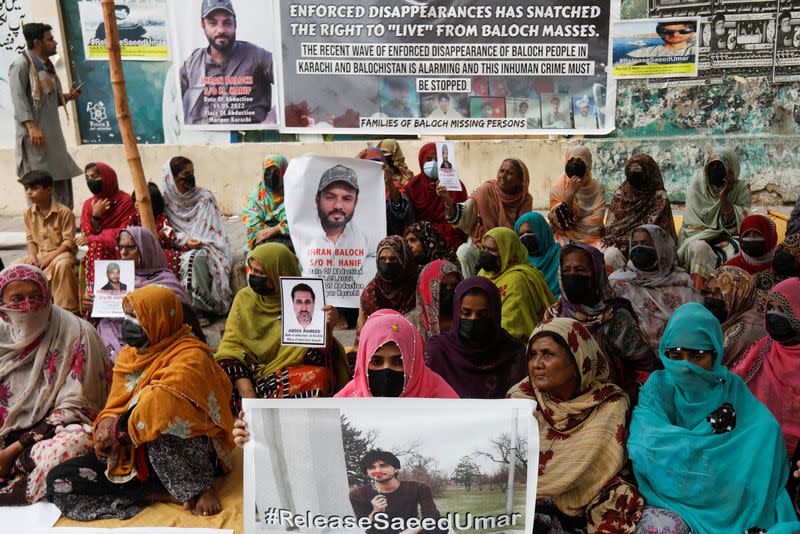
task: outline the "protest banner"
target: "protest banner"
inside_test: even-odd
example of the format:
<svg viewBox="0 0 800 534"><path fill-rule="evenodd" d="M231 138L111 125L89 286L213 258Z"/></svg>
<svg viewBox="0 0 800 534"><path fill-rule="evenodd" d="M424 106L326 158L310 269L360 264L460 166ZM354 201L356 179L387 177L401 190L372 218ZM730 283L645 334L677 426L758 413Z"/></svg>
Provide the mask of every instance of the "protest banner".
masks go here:
<svg viewBox="0 0 800 534"><path fill-rule="evenodd" d="M312 0L280 1L283 81L281 87L285 118L283 132L414 134L543 134L608 133L613 130L616 83L607 71L610 21L618 16L619 0L575 0L566 5L532 4L528 0L424 2L397 0L366 0L358 4L320 3ZM565 95L564 109L573 95L587 95L595 99L596 120L582 128L569 121L542 122L542 116L551 109L551 102L540 97L543 93Z"/></svg>
<svg viewBox="0 0 800 534"><path fill-rule="evenodd" d="M795 82L800 81L800 0L780 0L778 16L776 46L776 57L774 66L773 77L773 82Z"/></svg>
<svg viewBox="0 0 800 534"><path fill-rule="evenodd" d="M170 19L174 41L170 43L179 68L174 69L174 82L178 87L182 102L183 123L188 128L211 130L277 129L279 124L276 87L278 74L274 53L281 48L277 32L271 30L275 25L275 0L248 1L240 0L170 0Z"/></svg>
<svg viewBox="0 0 800 534"><path fill-rule="evenodd" d="M345 399L262 400L244 399L243 403L250 439L245 447L244 488L245 534L288 532L311 533L358 533L422 531L441 534L450 533L533 532L539 447L534 401L522 399L485 400L463 399L431 399L349 398Z"/></svg>
<svg viewBox="0 0 800 534"><path fill-rule="evenodd" d="M458 175L456 161L455 144L452 142L436 142L437 158L437 164L439 165L438 174L439 181L445 186L448 191L461 191L461 183Z"/></svg>
<svg viewBox="0 0 800 534"><path fill-rule="evenodd" d="M121 318L125 316L122 305L123 298L135 289L135 269L133 261L125 260L95 260L94 265L94 280L92 312L92 318L113 317Z"/></svg>
<svg viewBox="0 0 800 534"><path fill-rule="evenodd" d="M167 13L166 0L129 0L124 3L115 3L115 13L119 34L121 55L123 60L166 61L170 58L167 36ZM80 0L78 4L84 50L84 56L87 60L108 61L107 38L100 0Z"/></svg>
<svg viewBox="0 0 800 534"><path fill-rule="evenodd" d="M325 313L322 309L325 305L325 297L323 280L318 278L281 277L281 309L284 310L282 316L282 344L309 347L324 347L326 342L327 326Z"/></svg>
<svg viewBox="0 0 800 534"><path fill-rule="evenodd" d="M365 286L374 278L376 271L376 248L379 241L386 236L386 212L384 175L381 163L353 158L335 158L307 155L291 160L284 176L286 214L292 240L304 277L323 278L327 303L339 307L358 307L360 296Z"/></svg>
<svg viewBox="0 0 800 534"><path fill-rule="evenodd" d="M700 23L699 18L676 19L639 19L616 22L613 26L611 39L613 52L612 69L615 78L660 78L689 77L697 75L698 49L696 37Z"/></svg>

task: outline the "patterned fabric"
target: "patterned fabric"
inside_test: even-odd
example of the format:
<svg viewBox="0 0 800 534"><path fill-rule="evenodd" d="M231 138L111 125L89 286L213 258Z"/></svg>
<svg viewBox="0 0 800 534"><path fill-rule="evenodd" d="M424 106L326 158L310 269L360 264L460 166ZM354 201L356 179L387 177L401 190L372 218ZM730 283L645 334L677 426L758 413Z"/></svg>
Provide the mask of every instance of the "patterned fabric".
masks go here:
<svg viewBox="0 0 800 534"><path fill-rule="evenodd" d="M454 264L458 264L458 258L455 252L445 239L433 225L425 220L411 225L404 231L404 237L412 233L421 243L425 254L426 254L428 263L438 260L445 260Z"/></svg>
<svg viewBox="0 0 800 534"><path fill-rule="evenodd" d="M708 282L715 280L718 285L728 313L727 319L722 325L724 337L724 353L723 364L732 369L742 359L753 344L767 335L764 325L763 315L754 308L756 295L755 278L744 270L737 267L724 266L719 269L709 278Z"/></svg>
<svg viewBox="0 0 800 534"><path fill-rule="evenodd" d="M180 279L181 273L181 254L188 251L188 247L182 246L178 244L176 231L169 222L164 214L160 213L155 220L158 241L163 251L167 261L168 268ZM138 211L131 219L130 223L126 226L142 226L140 217Z"/></svg>
<svg viewBox="0 0 800 534"><path fill-rule="evenodd" d="M639 522L637 523L636 534L691 534L691 530L679 516L670 510L649 506L645 506L642 512L642 516Z"/></svg>
<svg viewBox="0 0 800 534"><path fill-rule="evenodd" d="M408 168L405 162L405 158L397 140L389 138L381 140L377 143L376 147L386 154L390 155L395 167L400 171L399 175L394 177L404 186L405 186L413 176L413 172Z"/></svg>
<svg viewBox="0 0 800 534"><path fill-rule="evenodd" d="M537 400L537 409L535 415L539 424L540 451L537 496L552 498L560 512L572 517L585 516L587 521L587 532L610 532L633 533L644 503L634 485L621 477L620 472L626 463L625 442L627 431L626 426L629 409L628 398L620 388L609 382L609 369L600 348L588 330L579 322L571 319L557 318L536 328L531 337L531 342L541 336L554 337L569 348L575 363L580 383L574 398L560 401L534 388L527 376L508 393L510 397Z"/></svg>
<svg viewBox="0 0 800 534"><path fill-rule="evenodd" d="M121 447L132 449L127 456L134 456L133 450L164 435L171 435L183 438L208 436L225 469L231 467L229 454L233 447L232 436L232 413L225 407L231 396L231 385L226 373L210 358L210 348L189 333L190 329L183 321L183 309L177 296L169 289L156 286L148 286L137 290L125 297L125 301L133 306L138 320L148 337L149 345L143 349L127 346L119 353L114 369L114 376L108 402L94 424L108 417L119 417L128 412L126 430L132 444ZM109 469L121 475L130 474L135 467L123 464L122 460L126 455L121 452L117 458L109 460Z"/></svg>
<svg viewBox="0 0 800 534"><path fill-rule="evenodd" d="M659 226L674 242L678 241L669 198L665 189L660 167L652 157L643 153L632 155L625 165L626 175L631 166L638 164L644 171L646 183L641 187L635 187L626 179L614 194L609 209L605 227L604 243L606 247L613 246L627 253L631 233L636 229L647 224Z"/></svg>
<svg viewBox="0 0 800 534"><path fill-rule="evenodd" d="M630 301L634 311L639 319L639 323L653 350L657 349L669 319L676 309L687 302L702 302L702 296L694 288L694 284L690 276L677 265L676 250L675 243L665 230L659 226L647 224L636 228L628 237L632 242L632 234L639 229L645 230L652 237L658 257L658 263L655 271L642 271L636 268L632 261L628 261L626 267L611 274L609 278L612 289L621 297Z"/></svg>
<svg viewBox="0 0 800 534"><path fill-rule="evenodd" d="M522 244L518 235L511 229L499 226L485 233L484 240L491 238L495 240L499 249L500 269L495 272L480 271L478 275L490 279L499 289L502 301L502 327L511 335L520 340L526 340L535 326L540 322L546 310L555 300L541 272L534 268L527 260L527 251Z"/></svg>
<svg viewBox="0 0 800 534"><path fill-rule="evenodd" d="M163 195L165 203L165 214L176 230L178 244L185 245L187 240L191 238L199 240L207 256L208 270L210 274L210 299L204 299L216 313L223 314L228 311L232 296L230 288L230 274L232 265L230 245L221 214L214 196L209 190L197 186L185 193L178 191L171 169L169 160L163 166ZM193 279L182 270L182 281L195 298L197 286L191 286L187 283ZM182 256L191 255L197 251L188 251Z"/></svg>
<svg viewBox="0 0 800 534"><path fill-rule="evenodd" d="M766 335L755 344L737 364L732 371L743 379L755 397L765 405L780 424L788 451L795 451L800 441L800 368L797 364L800 354L800 345L783 345ZM800 278L791 278L775 286L769 294L767 300L777 302L782 310L790 319L795 329L800 331Z"/></svg>
<svg viewBox="0 0 800 534"><path fill-rule="evenodd" d="M738 235L741 223L748 214L748 209L751 204L751 192L747 183L739 180L740 167L739 158L733 150L721 149L710 154L707 159L702 176L696 177L691 183L687 192L684 217L678 240L678 261L683 266L689 266L689 248L692 242L699 240L710 242L717 240L725 240ZM720 161L725 165L729 178L735 182L727 198L733 206L734 216L732 221L724 221L719 188L710 184L708 177L708 166L715 161Z"/></svg>
<svg viewBox="0 0 800 534"><path fill-rule="evenodd" d="M749 231L756 231L765 241L765 249L766 253L761 258L755 258L748 255L742 249L739 254L724 264L738 267L754 275L760 272L770 269L778 239L778 235L776 226L774 222L769 216L761 214L755 214L746 217L741 223L740 232L742 236Z"/></svg>
<svg viewBox="0 0 800 534"><path fill-rule="evenodd" d="M36 267L17 264L0 272L0 296L11 283L22 281L34 283L42 293L42 298L33 298L10 304L0 304L0 423L0 450L19 440L25 450L0 486L0 494L13 494L23 499L19 504L40 499L43 492L41 469L52 460L52 451L69 456L76 453L75 447L61 448L63 436L54 436L58 430L73 424L90 424L105 402L111 370L105 349L97 332L86 322L52 304L50 292L44 274ZM31 452L36 443L48 439L49 444Z"/></svg>
<svg viewBox="0 0 800 534"><path fill-rule="evenodd" d="M570 179L564 172L552 186L550 192L550 206L549 219L554 231L555 238L562 246L571 243L580 243L592 245L600 245L603 237L606 208L604 187L599 180L595 180L592 174L592 154L588 148L581 146L575 146L568 151L565 162L574 157L580 158L586 165L587 170L580 187L571 204L567 205L564 201L566 192ZM560 216L561 213L566 213L567 217Z"/></svg>
<svg viewBox="0 0 800 534"><path fill-rule="evenodd" d="M433 336L440 334L441 297L440 292L442 280L451 273L455 276L459 283L462 279L459 268L457 264L442 260L437 260L428 264L422 271L419 278L416 300L417 304L415 310L408 314L408 319L417 328L425 343ZM447 316L452 317L453 310L446 310Z"/></svg>
<svg viewBox="0 0 800 534"><path fill-rule="evenodd" d="M786 235L789 236L794 235L800 233L800 197L796 203L790 214L790 217L787 226Z"/></svg>
<svg viewBox="0 0 800 534"><path fill-rule="evenodd" d="M789 475L788 457L778 424L770 413L749 391L742 380L722 366L723 338L721 325L706 308L694 302L678 308L668 325L659 349L665 369L653 373L641 390L638 405L633 412L628 449L640 491L650 505L668 509L678 514L691 528L694 534L714 534L722 532L742 532L755 527L764 529L777 528L776 532L795 532L800 526L785 488ZM665 354L667 349L678 347L693 350L708 350L716 353L711 370L705 370L694 363L668 359ZM728 403L736 412L735 430L717 434L709 416ZM760 496L753 499L740 499L744 493ZM752 455L742 451L759 451Z"/></svg>
<svg viewBox="0 0 800 534"><path fill-rule="evenodd" d="M477 221L472 231L471 236L474 243L480 243L485 233L490 230L497 227L513 228L517 219L523 214L531 211L533 199L529 192L530 177L527 166L522 160L515 158L509 158L505 161L513 161L522 171L522 185L516 193L510 195L503 192L495 179L486 181L470 195L476 212Z"/></svg>
<svg viewBox="0 0 800 534"><path fill-rule="evenodd" d="M400 397L425 398L458 398L457 394L441 377L426 366L424 358L424 343L418 331L404 316L392 310L379 310L370 316L361 331L359 341L354 378L334 397L372 397L369 386L368 370L369 362L377 350L387 343L394 343L399 347L403 361L404 373L404 386Z"/></svg>
<svg viewBox="0 0 800 534"><path fill-rule="evenodd" d="M558 274L561 245L555 242L552 229L547 223L545 217L536 212L530 212L521 216L515 224L514 230L521 236L521 228L525 223L531 227L531 231L536 237L539 255L535 256L526 256L533 266L541 272L555 298L559 297L561 293Z"/></svg>
<svg viewBox="0 0 800 534"><path fill-rule="evenodd" d="M380 309L391 309L403 314L409 313L415 307L417 282L420 269L416 263L409 247L402 237L395 235L391 235L381 240L377 247L376 257L379 257L383 249L390 249L395 255L402 268L402 275L394 281L387 280L378 272L375 277L364 289L360 298L361 308L368 317Z"/></svg>
<svg viewBox="0 0 800 534"><path fill-rule="evenodd" d="M283 155L271 154L265 157L262 163L258 184L247 198L242 220L246 233L245 256L256 246L258 233L269 228L278 227L282 236L289 237L289 230L285 210L284 198L283 194L272 190L265 184L266 171L271 167L276 167L282 179L289 163Z"/></svg>
<svg viewBox="0 0 800 534"><path fill-rule="evenodd" d="M771 268L768 270L758 273L755 278L757 293L756 299L758 308L763 308L764 300L768 292L779 283L787 278L778 274ZM781 251L789 253L800 263L800 233L792 235L788 235L783 242L776 248L776 252Z"/></svg>

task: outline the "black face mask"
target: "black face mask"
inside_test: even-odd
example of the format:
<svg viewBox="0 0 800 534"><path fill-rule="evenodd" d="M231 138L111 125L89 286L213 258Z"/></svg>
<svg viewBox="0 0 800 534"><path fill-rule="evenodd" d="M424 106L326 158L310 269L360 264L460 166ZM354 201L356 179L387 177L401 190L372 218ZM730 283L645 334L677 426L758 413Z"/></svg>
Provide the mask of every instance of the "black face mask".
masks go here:
<svg viewBox="0 0 800 534"><path fill-rule="evenodd" d="M388 281L393 281L397 279L401 276L403 269L399 262L393 262L377 261L377 270L381 277Z"/></svg>
<svg viewBox="0 0 800 534"><path fill-rule="evenodd" d="M451 317L453 311L454 293L455 293L454 289L441 289L440 294L440 314L447 317Z"/></svg>
<svg viewBox="0 0 800 534"><path fill-rule="evenodd" d="M743 252L752 258L760 258L765 255L765 242L762 238L754 239L743 238L741 241L741 248Z"/></svg>
<svg viewBox="0 0 800 534"><path fill-rule="evenodd" d="M779 250L774 255L772 263L772 268L777 275L784 277L789 277L798 274L796 269L794 256L783 250Z"/></svg>
<svg viewBox="0 0 800 534"><path fill-rule="evenodd" d="M796 331L787 315L782 312L772 310L768 310L765 315L765 327L771 338L781 344L789 346L800 344L800 333Z"/></svg>
<svg viewBox="0 0 800 534"><path fill-rule="evenodd" d="M274 294L275 289L268 286L268 278L251 274L248 274L248 284L253 291L259 295L264 296L268 296Z"/></svg>
<svg viewBox="0 0 800 534"><path fill-rule="evenodd" d="M537 236L533 233L524 233L520 238L522 243L525 247L527 251L529 256L535 257L539 255L538 244Z"/></svg>
<svg viewBox="0 0 800 534"><path fill-rule="evenodd" d="M144 349L149 343L149 339L143 328L136 318L126 316L123 321L121 332L121 341L125 344L138 349Z"/></svg>
<svg viewBox="0 0 800 534"><path fill-rule="evenodd" d="M499 270L499 258L493 254L485 250L480 252L479 256L478 265L479 269L482 269L488 272L495 272Z"/></svg>
<svg viewBox="0 0 800 534"><path fill-rule="evenodd" d="M711 185L718 187L722 187L724 183L727 176L727 172L723 164L719 163L712 163L707 169L708 178Z"/></svg>
<svg viewBox="0 0 800 534"><path fill-rule="evenodd" d="M91 179L87 181L87 186L92 194L97 195L102 192L102 180L97 180Z"/></svg>
<svg viewBox="0 0 800 534"><path fill-rule="evenodd" d="M279 171L272 169L267 172L264 179L264 183L270 190L275 191L280 190L282 186L282 178Z"/></svg>
<svg viewBox="0 0 800 534"><path fill-rule="evenodd" d="M643 170L638 170L634 171L630 171L626 172L626 178L629 183L635 188L639 189L643 189L646 184L646 178L645 174Z"/></svg>
<svg viewBox="0 0 800 534"><path fill-rule="evenodd" d="M179 180L184 186L185 187L190 189L195 187L196 185L196 180L194 175L192 174L191 174L184 177Z"/></svg>
<svg viewBox="0 0 800 534"><path fill-rule="evenodd" d="M728 316L728 311L724 300L722 299L711 297L704 297L704 305L721 324L727 320Z"/></svg>
<svg viewBox="0 0 800 534"><path fill-rule="evenodd" d="M565 173L568 177L577 176L582 179L586 174L587 170L586 163L579 159L574 162L568 162L565 166Z"/></svg>
<svg viewBox="0 0 800 534"><path fill-rule="evenodd" d="M629 255L632 262L636 268L642 271L655 271L658 267L658 255L655 247L647 245L636 245L631 248Z"/></svg>
<svg viewBox="0 0 800 534"><path fill-rule="evenodd" d="M569 301L575 304L589 304L595 294L591 277L582 275L562 274L561 279L564 292Z"/></svg>
<svg viewBox="0 0 800 534"><path fill-rule="evenodd" d="M476 319L466 319L462 318L459 320L458 335L463 342L470 344L483 344L493 339L494 326L491 319L487 317L483 317Z"/></svg>
<svg viewBox="0 0 800 534"><path fill-rule="evenodd" d="M368 380L370 392L373 397L392 397L396 398L401 396L404 388L404 372L390 369L382 369L374 371L368 371Z"/></svg>
<svg viewBox="0 0 800 534"><path fill-rule="evenodd" d="M424 251L414 255L414 259L416 264L422 266L427 265L429 262L427 254Z"/></svg>

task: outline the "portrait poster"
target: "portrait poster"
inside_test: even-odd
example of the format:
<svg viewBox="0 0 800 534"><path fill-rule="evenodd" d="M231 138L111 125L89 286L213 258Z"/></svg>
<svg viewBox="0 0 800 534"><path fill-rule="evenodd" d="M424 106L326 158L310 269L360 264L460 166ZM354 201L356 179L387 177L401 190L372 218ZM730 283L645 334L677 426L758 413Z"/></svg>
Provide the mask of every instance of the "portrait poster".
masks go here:
<svg viewBox="0 0 800 534"><path fill-rule="evenodd" d="M209 130L232 130L277 129L279 124L278 90L279 70L276 64L280 44L277 32L272 30L277 26L275 0L248 1L244 0L223 0L212 2L197 0L170 0L170 25L174 27L170 34L176 37L170 45L177 65L173 72L180 96L183 125L188 129Z"/></svg>
<svg viewBox="0 0 800 534"><path fill-rule="evenodd" d="M327 332L326 312L321 308L325 307L325 296L323 279L319 278L281 277L282 345L288 345L310 347L322 347L326 346Z"/></svg>
<svg viewBox="0 0 800 534"><path fill-rule="evenodd" d="M437 154L438 174L439 181L446 187L448 191L461 191L462 188L456 165L456 159L455 144L452 142L437 142L436 145Z"/></svg>
<svg viewBox="0 0 800 534"><path fill-rule="evenodd" d="M612 71L615 78L652 78L692 77L697 75L699 48L697 38L700 22L699 18L684 18L642 19L618 21L612 26Z"/></svg>
<svg viewBox="0 0 800 534"><path fill-rule="evenodd" d="M291 236L304 277L323 278L327 304L339 307L358 308L361 292L376 274L376 248L379 241L386 236L386 207L384 175L381 163L354 158L337 158L307 155L291 159L284 176L286 214Z"/></svg>
<svg viewBox="0 0 800 534"><path fill-rule="evenodd" d="M800 0L780 0L780 5L778 15L777 34L775 52L776 56L773 73L773 81L779 83L800 81Z"/></svg>
<svg viewBox="0 0 800 534"><path fill-rule="evenodd" d="M402 532L422 528L426 533L453 534L533 532L539 452L539 440L534 401L522 399L482 400L466 399L350 398L342 399L264 400L244 399L243 406L250 436L244 451L244 534L274 534L278 532L364 534L370 532ZM404 495L413 495L413 506L397 506Z"/></svg>
<svg viewBox="0 0 800 534"><path fill-rule="evenodd" d="M123 60L155 61L169 61L169 55L166 0L128 0L123 3L116 3L114 9L119 35L121 56ZM80 0L78 4L84 49L85 60L108 61L107 35L101 2L97 0Z"/></svg>
<svg viewBox="0 0 800 534"><path fill-rule="evenodd" d="M129 260L95 260L94 265L94 297L91 316L95 318L110 317L120 318L125 316L122 306L122 302L125 296L132 292L135 288L135 271L134 262Z"/></svg>

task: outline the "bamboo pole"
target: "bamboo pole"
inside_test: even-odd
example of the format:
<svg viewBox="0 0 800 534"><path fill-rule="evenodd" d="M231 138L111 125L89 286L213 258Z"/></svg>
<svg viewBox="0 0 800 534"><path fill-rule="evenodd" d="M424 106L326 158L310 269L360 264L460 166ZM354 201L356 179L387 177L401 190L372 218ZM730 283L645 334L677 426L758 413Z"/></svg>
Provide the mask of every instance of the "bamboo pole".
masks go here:
<svg viewBox="0 0 800 534"><path fill-rule="evenodd" d="M101 0L106 34L106 45L108 49L110 77L114 96L116 114L123 143L136 195L136 201L142 226L147 229L156 237L157 234L151 200L136 140L132 118L129 111L127 95L119 41L119 34L115 14L115 0Z"/></svg>

